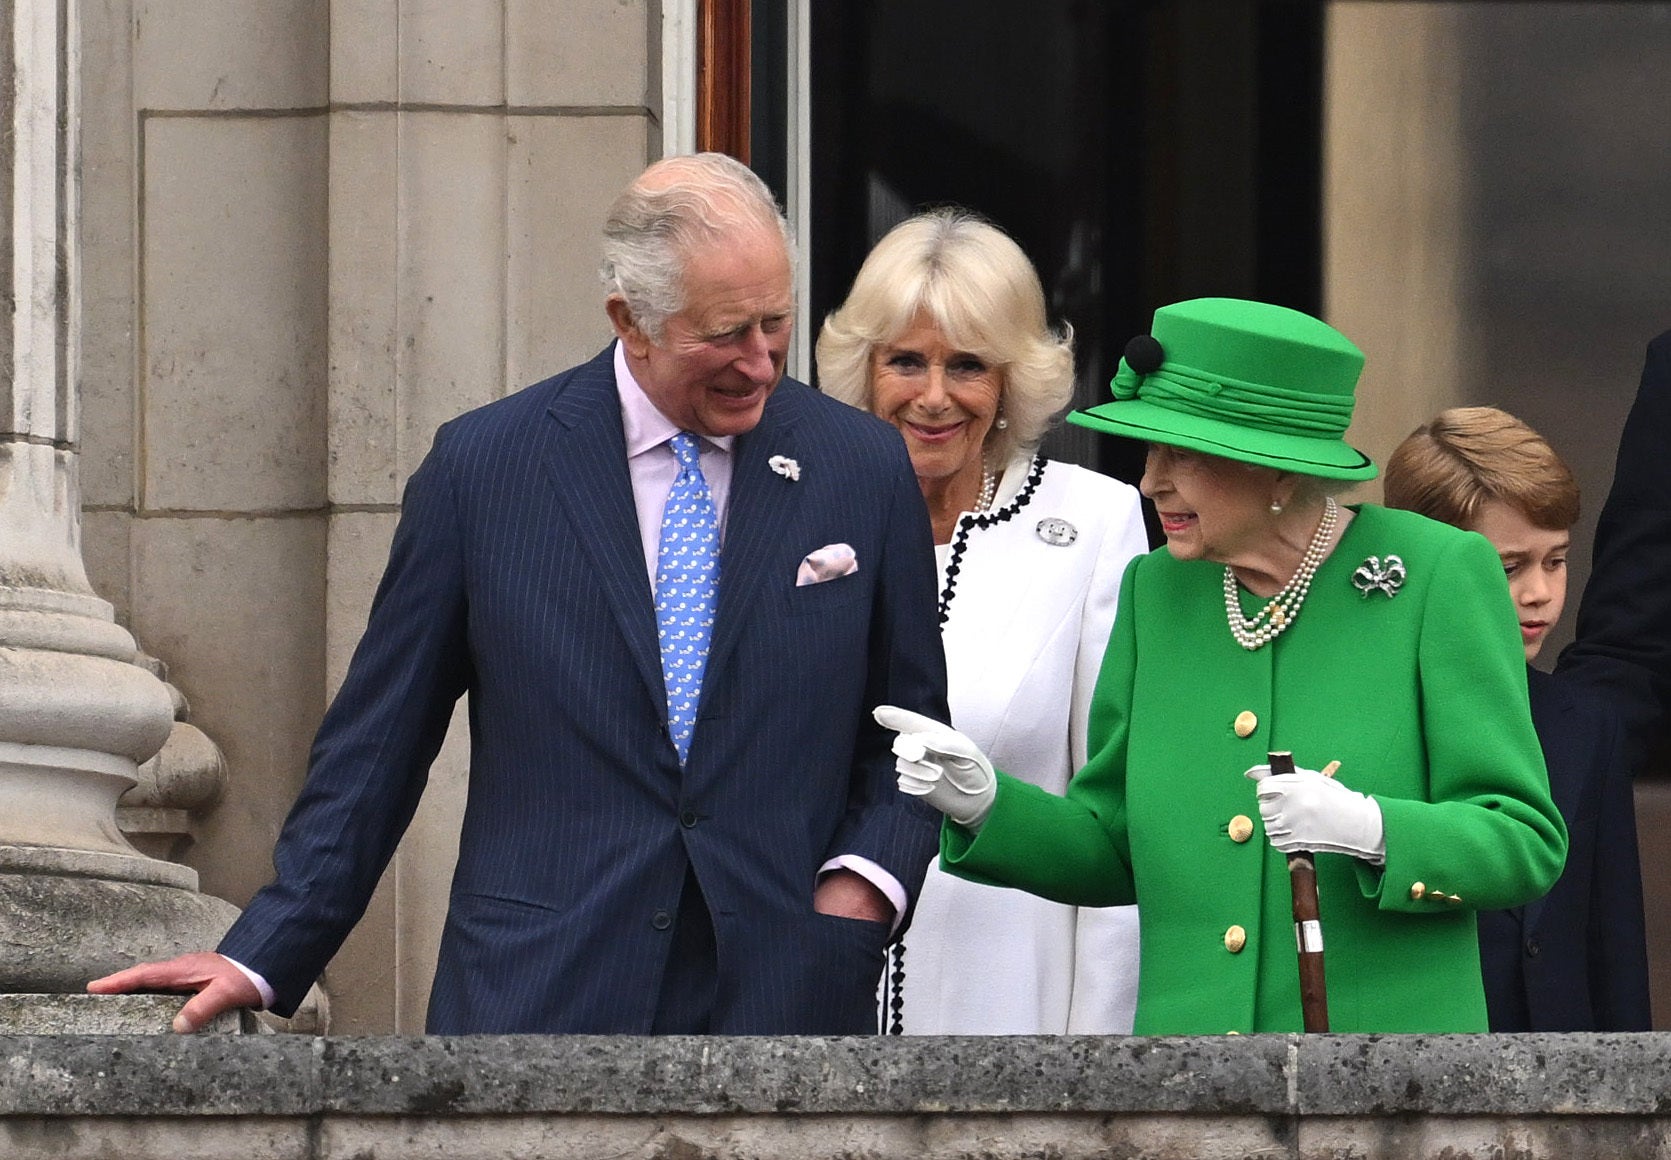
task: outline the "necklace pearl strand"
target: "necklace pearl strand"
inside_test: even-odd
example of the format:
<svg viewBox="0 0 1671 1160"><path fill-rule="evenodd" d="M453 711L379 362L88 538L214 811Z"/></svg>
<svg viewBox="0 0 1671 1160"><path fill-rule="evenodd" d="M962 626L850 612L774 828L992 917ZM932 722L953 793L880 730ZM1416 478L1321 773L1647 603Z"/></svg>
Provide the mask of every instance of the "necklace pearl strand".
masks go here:
<svg viewBox="0 0 1671 1160"><path fill-rule="evenodd" d="M976 513L989 511L994 498L998 475L983 463L982 486L974 509Z"/></svg>
<svg viewBox="0 0 1671 1160"><path fill-rule="evenodd" d="M1224 589L1227 618L1232 636L1245 650L1256 650L1284 632L1297 616L1308 592L1313 576L1325 557L1330 539L1338 519L1339 507L1333 497L1326 497L1324 512L1295 572L1286 585L1250 619L1242 615L1236 578L1231 567L1227 565L1224 571Z"/></svg>

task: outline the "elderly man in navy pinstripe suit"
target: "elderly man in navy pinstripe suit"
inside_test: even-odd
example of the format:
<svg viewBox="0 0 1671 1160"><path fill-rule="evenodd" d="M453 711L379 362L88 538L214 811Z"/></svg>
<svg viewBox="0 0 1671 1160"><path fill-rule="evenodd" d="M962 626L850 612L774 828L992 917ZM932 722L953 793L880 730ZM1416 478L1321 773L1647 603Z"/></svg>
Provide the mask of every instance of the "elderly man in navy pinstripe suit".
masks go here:
<svg viewBox="0 0 1671 1160"><path fill-rule="evenodd" d="M890 738L867 714L883 702L947 720L930 527L906 451L893 428L782 377L793 312L787 227L763 184L735 160L707 153L653 164L614 203L605 233L606 308L619 340L592 361L445 424L407 488L401 520L365 635L314 746L308 778L274 851L275 871L215 952L134 967L88 985L98 993L150 988L198 992L175 1021L182 1032L235 1005L291 1013L359 917L415 808L457 697L468 693L472 749L468 805L428 1018L431 1033L859 1033L870 1031L884 944L902 927L937 841L937 821L894 787ZM678 476L706 482L720 542L717 589L694 722L671 725L653 602L663 510ZM698 435L697 472L678 462L668 440L682 431Z"/></svg>

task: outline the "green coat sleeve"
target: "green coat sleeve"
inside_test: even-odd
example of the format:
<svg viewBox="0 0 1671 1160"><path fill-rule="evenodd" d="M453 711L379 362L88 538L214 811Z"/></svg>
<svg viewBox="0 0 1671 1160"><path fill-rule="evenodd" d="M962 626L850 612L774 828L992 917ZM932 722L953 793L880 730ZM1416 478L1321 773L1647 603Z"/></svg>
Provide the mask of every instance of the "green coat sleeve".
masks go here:
<svg viewBox="0 0 1671 1160"><path fill-rule="evenodd" d="M1133 609L1141 556L1128 565L1122 583L1114 627L1094 693L1089 722L1089 763L1073 777L1064 798L1000 772L995 806L977 835L947 820L942 831L942 866L949 872L972 881L1018 888L1061 903L1095 907L1135 902L1126 830L1125 773L1128 722L1136 655Z"/></svg>
<svg viewBox="0 0 1671 1160"><path fill-rule="evenodd" d="M1499 909L1519 905L1548 893L1564 866L1567 844L1566 827L1550 796L1546 769L1528 709L1524 657L1512 604L1495 550L1481 536L1460 537L1437 563L1441 571L1424 611L1419 637L1420 713L1429 757L1426 801L1376 795L1384 820L1386 863L1381 873L1359 866L1360 886L1383 910L1429 913L1463 905L1471 909Z"/></svg>

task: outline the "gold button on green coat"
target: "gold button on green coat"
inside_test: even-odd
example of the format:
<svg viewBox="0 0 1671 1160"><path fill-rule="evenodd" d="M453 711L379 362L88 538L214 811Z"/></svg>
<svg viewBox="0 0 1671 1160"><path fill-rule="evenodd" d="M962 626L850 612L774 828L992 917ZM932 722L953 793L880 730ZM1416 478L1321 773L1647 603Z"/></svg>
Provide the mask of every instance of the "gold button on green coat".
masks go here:
<svg viewBox="0 0 1671 1160"><path fill-rule="evenodd" d="M1223 940L1226 950L1233 954L1241 953L1246 943L1247 937L1245 928L1239 925L1232 925L1225 932Z"/></svg>
<svg viewBox="0 0 1671 1160"><path fill-rule="evenodd" d="M1253 833L1253 825L1250 818L1246 815L1238 814L1230 820L1228 827L1228 835L1232 841L1239 844L1247 842Z"/></svg>
<svg viewBox="0 0 1671 1160"><path fill-rule="evenodd" d="M1242 710L1235 718L1233 725L1234 731L1239 738L1247 738L1258 728L1258 718L1252 711Z"/></svg>

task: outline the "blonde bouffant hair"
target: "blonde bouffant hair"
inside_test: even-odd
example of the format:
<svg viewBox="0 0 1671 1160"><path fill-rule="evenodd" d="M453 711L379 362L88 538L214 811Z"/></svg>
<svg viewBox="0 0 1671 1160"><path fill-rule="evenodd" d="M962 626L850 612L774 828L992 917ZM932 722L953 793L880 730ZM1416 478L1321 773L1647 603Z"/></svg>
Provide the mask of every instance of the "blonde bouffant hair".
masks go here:
<svg viewBox="0 0 1671 1160"><path fill-rule="evenodd" d="M1411 510L1452 525L1472 530L1483 504L1494 499L1513 507L1535 526L1550 531L1566 531L1576 523L1580 509L1580 490L1569 467L1535 430L1512 415L1493 407L1460 407L1441 412L1406 438L1388 459L1383 479L1386 506Z"/></svg>
<svg viewBox="0 0 1671 1160"><path fill-rule="evenodd" d="M934 321L950 345L977 356L1002 373L999 412L1007 421L1007 428L992 427L985 448L996 462L1005 463L1018 452L1035 450L1054 420L1073 399L1073 363L1071 326L1055 332L1049 325L1043 291L1036 271L1020 247L1000 229L965 210L950 208L917 214L892 229L874 246L856 277L846 302L826 318L815 346L819 385L825 393L861 409L871 409L871 352L903 335L921 311Z"/></svg>

